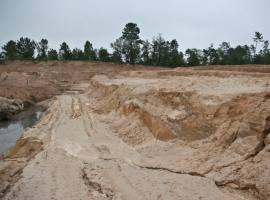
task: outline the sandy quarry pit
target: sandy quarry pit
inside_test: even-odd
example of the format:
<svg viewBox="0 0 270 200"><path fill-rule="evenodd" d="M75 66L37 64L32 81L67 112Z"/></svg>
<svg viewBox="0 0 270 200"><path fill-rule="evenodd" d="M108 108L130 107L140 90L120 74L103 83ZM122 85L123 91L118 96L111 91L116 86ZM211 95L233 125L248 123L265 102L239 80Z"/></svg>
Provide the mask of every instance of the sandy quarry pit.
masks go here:
<svg viewBox="0 0 270 200"><path fill-rule="evenodd" d="M35 79L30 75L27 87L21 87L21 92L15 89L0 95L9 99L11 95L22 102L49 99L47 109L40 121L33 127L26 131L16 145L0 159L0 198L6 200L34 200L39 199L44 200L55 199L59 200L116 199L147 199L214 200L218 199L231 200L270 200L270 67L219 67L215 70L205 67L201 70L193 69L165 69L125 66L117 66L109 64L86 64L82 62L71 62L69 63L9 63L0 73L24 73L29 74L29 70L40 74L44 78ZM14 78L1 79L0 88L12 88L19 87L13 82ZM27 90L30 83L32 91L47 84L46 96ZM65 67L66 77L61 76ZM74 65L79 69L73 73ZM54 66L54 72L50 72ZM17 66L15 71L13 65Z"/></svg>

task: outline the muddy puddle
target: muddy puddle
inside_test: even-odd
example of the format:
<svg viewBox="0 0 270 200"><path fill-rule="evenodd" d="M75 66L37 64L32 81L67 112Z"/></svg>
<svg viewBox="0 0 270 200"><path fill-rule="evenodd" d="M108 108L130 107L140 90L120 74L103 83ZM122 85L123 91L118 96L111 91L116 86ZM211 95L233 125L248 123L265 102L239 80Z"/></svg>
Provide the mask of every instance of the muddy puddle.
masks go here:
<svg viewBox="0 0 270 200"><path fill-rule="evenodd" d="M40 107L37 107L29 109L27 111L23 112L16 116L12 120L0 121L0 155L12 147L21 136L26 129L33 126L41 117L44 110L45 109Z"/></svg>

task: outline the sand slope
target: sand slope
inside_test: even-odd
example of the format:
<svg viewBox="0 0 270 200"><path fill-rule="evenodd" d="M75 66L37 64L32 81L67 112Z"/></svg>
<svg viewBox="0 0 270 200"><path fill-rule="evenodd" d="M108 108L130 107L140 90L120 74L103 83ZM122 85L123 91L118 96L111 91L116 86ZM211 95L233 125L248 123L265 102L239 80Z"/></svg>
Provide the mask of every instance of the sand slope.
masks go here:
<svg viewBox="0 0 270 200"><path fill-rule="evenodd" d="M50 100L49 107L39 123L27 131L14 147L0 160L0 180L1 198L7 200L16 199L39 200L56 199L62 200L73 199L176 199L191 200L208 199L241 200L270 199L270 79L267 73L252 74L247 72L226 72L222 71L184 69L168 70L159 69L153 70L139 68L134 70L122 70L103 73L99 71L90 76L90 71L85 71L87 79L77 80L59 95Z"/></svg>

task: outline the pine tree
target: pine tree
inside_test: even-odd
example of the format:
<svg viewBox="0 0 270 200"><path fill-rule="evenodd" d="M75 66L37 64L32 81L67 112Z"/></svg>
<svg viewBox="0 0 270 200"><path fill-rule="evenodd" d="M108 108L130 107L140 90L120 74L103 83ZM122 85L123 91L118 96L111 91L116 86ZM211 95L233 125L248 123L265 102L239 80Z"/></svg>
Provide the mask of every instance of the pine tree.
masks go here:
<svg viewBox="0 0 270 200"><path fill-rule="evenodd" d="M120 58L119 54L121 51L121 57L123 57L124 58L126 63L133 64L139 63L140 59L140 46L142 42L139 37L140 31L139 27L134 23L128 23L123 30L122 35L119 39L118 39L111 45L114 50L114 54L117 55L118 58Z"/></svg>
<svg viewBox="0 0 270 200"><path fill-rule="evenodd" d="M43 39L38 43L37 47L38 55L37 54L37 59L44 60L46 60L48 55L47 56L48 50L48 40L44 39Z"/></svg>
<svg viewBox="0 0 270 200"><path fill-rule="evenodd" d="M72 54L70 49L66 42L64 42L60 45L59 56L60 60L71 60L72 58Z"/></svg>
<svg viewBox="0 0 270 200"><path fill-rule="evenodd" d="M36 43L32 40L26 37L27 38L22 37L17 41L16 50L17 48L18 59L24 59L29 60L30 58L30 60L34 58L34 55L36 47Z"/></svg>
<svg viewBox="0 0 270 200"><path fill-rule="evenodd" d="M48 52L48 60L58 60L58 54L56 50L52 49L51 48Z"/></svg>
<svg viewBox="0 0 270 200"><path fill-rule="evenodd" d="M18 55L17 52L17 45L15 41L11 40L7 42L2 48L3 52L2 53L4 58L7 59L12 60L16 59Z"/></svg>
<svg viewBox="0 0 270 200"><path fill-rule="evenodd" d="M107 49L101 47L98 52L98 56L100 61L105 62L109 62L110 60L110 55L107 50Z"/></svg>
<svg viewBox="0 0 270 200"><path fill-rule="evenodd" d="M151 45L149 41L147 40L143 42L143 45L141 50L142 52L141 56L141 60L142 64L147 65L151 65L151 59L150 55L151 51Z"/></svg>

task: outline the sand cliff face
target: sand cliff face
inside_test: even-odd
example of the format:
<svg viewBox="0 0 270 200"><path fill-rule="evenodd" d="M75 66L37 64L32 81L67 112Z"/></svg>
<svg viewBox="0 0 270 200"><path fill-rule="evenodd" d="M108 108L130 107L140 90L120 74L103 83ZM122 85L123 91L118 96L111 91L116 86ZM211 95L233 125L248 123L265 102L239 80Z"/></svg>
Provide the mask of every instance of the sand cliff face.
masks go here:
<svg viewBox="0 0 270 200"><path fill-rule="evenodd" d="M65 82L66 90L51 100L47 110L39 123L27 131L12 149L6 153L0 162L0 187L2 199L186 199L190 200L201 199L245 199L252 200L259 199L266 200L270 198L270 78L266 67L252 70L240 70L236 67L227 71L221 67L217 70L176 69L172 70L139 68L125 69L110 66L106 71L96 66L83 66L85 63L73 63L84 72L81 82L78 73L75 83ZM67 78L73 73L67 70ZM47 70L45 65L42 73ZM51 77L48 71L47 77Z"/></svg>
<svg viewBox="0 0 270 200"><path fill-rule="evenodd" d="M219 186L249 191L258 198L266 199L270 198L270 179L269 156L270 148L269 144L270 122L270 98L268 78L230 77L191 76L189 77L181 76L173 78L167 75L158 79L137 77L118 77L111 79L104 76L93 77L93 83L96 93L101 92L100 96L95 104L99 112L104 113L116 112L119 116L136 119L140 125L149 129L143 133L138 141L136 138L138 134L134 129L135 125L130 125L130 130L122 123L113 121L115 116L109 121L115 124L115 133L121 137L124 141L133 146L142 145L137 147L146 157L150 167L167 168L198 174L202 176L211 178ZM169 141L170 150L154 147L155 151L145 146L152 138L165 142ZM135 120L128 120L130 124L135 123ZM179 142L185 144L179 146Z"/></svg>

